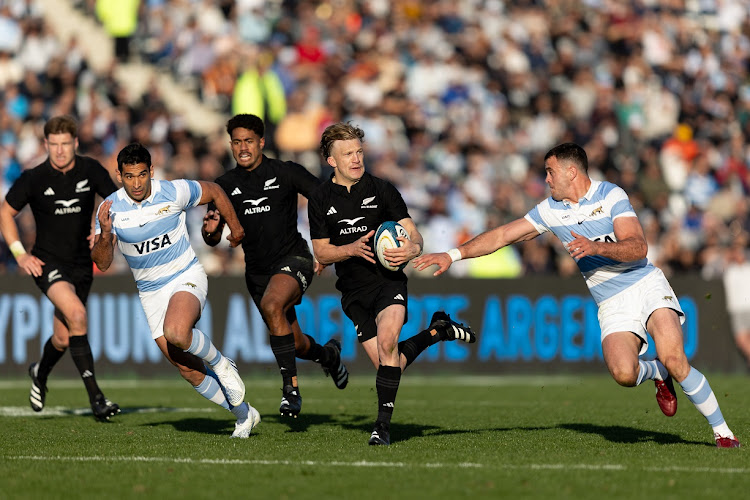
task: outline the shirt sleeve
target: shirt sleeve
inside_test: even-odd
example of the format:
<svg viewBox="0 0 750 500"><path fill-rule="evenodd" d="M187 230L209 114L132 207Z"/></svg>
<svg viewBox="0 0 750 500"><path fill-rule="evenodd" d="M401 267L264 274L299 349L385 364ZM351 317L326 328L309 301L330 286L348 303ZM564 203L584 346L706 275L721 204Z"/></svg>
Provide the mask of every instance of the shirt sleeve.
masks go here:
<svg viewBox="0 0 750 500"><path fill-rule="evenodd" d="M6 195L5 200L14 210L21 211L29 201L31 192L30 188L31 184L30 171L24 171L21 175L12 185Z"/></svg>
<svg viewBox="0 0 750 500"><path fill-rule="evenodd" d="M529 221L533 225L537 231L541 234L550 230L549 228L543 219L540 212L540 203L532 209L525 215L525 219Z"/></svg>
<svg viewBox="0 0 750 500"><path fill-rule="evenodd" d="M202 196L202 189L200 183L196 181L183 179L177 179L179 180L171 181L175 188L176 192L176 200L179 205L184 208L188 208L198 206Z"/></svg>
<svg viewBox="0 0 750 500"><path fill-rule="evenodd" d="M638 217L630 202L627 194L621 187L617 186L609 193L607 201L612 203L611 214L613 220L619 217Z"/></svg>
<svg viewBox="0 0 750 500"><path fill-rule="evenodd" d="M391 183L386 182L384 189L384 198L386 205L386 216L388 220L398 221L410 217L407 206L400 193Z"/></svg>
<svg viewBox="0 0 750 500"><path fill-rule="evenodd" d="M103 198L105 198L118 189L112 180L112 179L108 171L100 163L96 162L92 172L95 184L95 191Z"/></svg>
<svg viewBox="0 0 750 500"><path fill-rule="evenodd" d="M302 165L292 162L287 162L288 170L291 178L292 184L299 193L309 199L311 194L321 183L319 179L311 173Z"/></svg>
<svg viewBox="0 0 750 500"><path fill-rule="evenodd" d="M325 239L330 237L324 218L321 197L319 191L313 191L308 201L308 215L310 231L310 236L312 240L317 239Z"/></svg>

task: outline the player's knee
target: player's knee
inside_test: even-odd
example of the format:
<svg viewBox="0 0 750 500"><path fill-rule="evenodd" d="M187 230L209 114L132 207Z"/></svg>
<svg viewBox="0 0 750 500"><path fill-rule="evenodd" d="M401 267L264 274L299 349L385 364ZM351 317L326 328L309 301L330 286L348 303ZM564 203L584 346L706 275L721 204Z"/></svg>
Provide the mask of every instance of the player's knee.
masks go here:
<svg viewBox="0 0 750 500"><path fill-rule="evenodd" d="M378 349L381 354L388 356L392 355L395 351L397 347L397 340L386 339L382 339L378 338Z"/></svg>
<svg viewBox="0 0 750 500"><path fill-rule="evenodd" d="M269 320L283 316L284 310L284 305L283 301L276 297L272 296L264 296L260 303L260 309L261 313L268 323Z"/></svg>
<svg viewBox="0 0 750 500"><path fill-rule="evenodd" d="M69 315L65 318L67 323L68 328L71 333L79 334L87 332L87 316L85 307L75 308L75 309L69 313Z"/></svg>
<svg viewBox="0 0 750 500"><path fill-rule="evenodd" d="M53 346L58 350L66 350L69 346L69 338L68 334L53 333L52 342Z"/></svg>
<svg viewBox="0 0 750 500"><path fill-rule="evenodd" d="M614 380L620 385L626 387L632 387L636 385L638 374L638 370L634 367L623 364L610 366L610 372Z"/></svg>
<svg viewBox="0 0 750 500"><path fill-rule="evenodd" d="M185 350L190 347L190 342L188 342L188 337L187 332L180 328L177 324L169 322L164 322L163 329L164 338L171 344L181 349Z"/></svg>

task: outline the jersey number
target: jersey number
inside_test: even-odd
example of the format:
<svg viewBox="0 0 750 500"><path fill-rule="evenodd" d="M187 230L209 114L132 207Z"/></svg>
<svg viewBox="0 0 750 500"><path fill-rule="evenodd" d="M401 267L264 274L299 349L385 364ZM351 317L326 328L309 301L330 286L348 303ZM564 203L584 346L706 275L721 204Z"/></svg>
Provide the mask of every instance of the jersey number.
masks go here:
<svg viewBox="0 0 750 500"><path fill-rule="evenodd" d="M613 243L615 241L609 235L605 235L603 238L605 242L609 243ZM593 241L601 241L602 239L602 237L598 237L592 240Z"/></svg>

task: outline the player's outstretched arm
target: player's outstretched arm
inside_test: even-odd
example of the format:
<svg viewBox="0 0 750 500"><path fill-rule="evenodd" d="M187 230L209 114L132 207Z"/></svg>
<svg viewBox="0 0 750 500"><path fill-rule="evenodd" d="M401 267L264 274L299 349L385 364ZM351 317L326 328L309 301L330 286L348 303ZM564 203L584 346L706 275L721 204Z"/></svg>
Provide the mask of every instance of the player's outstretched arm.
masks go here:
<svg viewBox="0 0 750 500"><path fill-rule="evenodd" d="M376 263L375 256L369 242L376 232L372 230L365 235L359 238L350 244L338 246L330 243L330 239L326 238L312 240L314 256L320 264L327 265L342 261L352 257L360 257L374 264Z"/></svg>
<svg viewBox="0 0 750 500"><path fill-rule="evenodd" d="M14 218L19 212L4 201L0 207L0 230L14 257L18 263L18 267L26 273L35 277L41 276L42 271L42 267L45 263L37 257L31 254L27 253L20 240L17 226Z"/></svg>
<svg viewBox="0 0 750 500"><path fill-rule="evenodd" d="M102 271L106 271L110 266L113 260L115 237L112 231L113 219L110 211L112 204L112 200L106 200L98 207L97 216L100 228L100 233L95 236L94 246L91 251L91 258L98 268Z"/></svg>
<svg viewBox="0 0 750 500"><path fill-rule="evenodd" d="M231 233L227 236L227 240L230 242L230 246L235 247L239 245L244 237L244 230L229 199L223 189L216 183L204 181L198 181L201 185L203 193L199 204L204 205L213 201L222 218L226 221Z"/></svg>
<svg viewBox="0 0 750 500"><path fill-rule="evenodd" d="M447 252L426 254L413 260L413 266L420 271L437 264L438 268L433 274L437 276L445 272L453 262L463 259L473 258L490 254L507 245L532 239L540 234L534 226L523 217L507 224L482 233L471 240Z"/></svg>

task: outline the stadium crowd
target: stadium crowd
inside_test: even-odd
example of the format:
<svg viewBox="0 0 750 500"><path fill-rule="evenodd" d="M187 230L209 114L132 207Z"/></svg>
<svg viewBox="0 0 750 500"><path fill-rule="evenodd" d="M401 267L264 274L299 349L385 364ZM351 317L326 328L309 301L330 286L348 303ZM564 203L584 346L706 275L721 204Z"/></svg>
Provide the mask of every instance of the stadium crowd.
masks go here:
<svg viewBox="0 0 750 500"><path fill-rule="evenodd" d="M486 229L520 217L545 196L543 154L554 145L571 140L584 146L590 158L591 177L614 181L627 190L647 234L650 259L667 273L697 272L708 278L719 277L727 265L730 247L747 247L750 221L747 197L750 186L750 4L741 0L513 0L402 0L298 0L142 0L127 57L147 62L192 86L206 104L227 115L247 111L263 117L267 127L267 154L300 162L322 179L331 174L316 151L322 130L335 121L351 121L364 129L368 170L398 186L424 238L426 252L447 250ZM35 0L11 0L0 3L0 195L4 193L23 169L37 165L46 157L40 128L48 117L69 112L80 120L80 153L97 158L114 173L116 152L133 140L147 145L164 177L213 180L234 165L224 129L204 138L190 132L153 87L134 103L110 72L98 75L88 67L75 38L62 48L43 20ZM455 276L510 277L542 273L577 274L577 268L560 244L545 236L451 268ZM208 273L242 273L242 252L211 248L199 242L202 212L191 215L191 236ZM30 249L34 236L30 213L19 220L23 241ZM0 274L16 266L4 242L0 241ZM77 7L95 18L97 0L77 0ZM300 225L306 225L306 205L300 204Z"/></svg>

